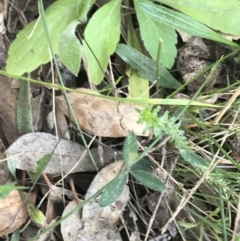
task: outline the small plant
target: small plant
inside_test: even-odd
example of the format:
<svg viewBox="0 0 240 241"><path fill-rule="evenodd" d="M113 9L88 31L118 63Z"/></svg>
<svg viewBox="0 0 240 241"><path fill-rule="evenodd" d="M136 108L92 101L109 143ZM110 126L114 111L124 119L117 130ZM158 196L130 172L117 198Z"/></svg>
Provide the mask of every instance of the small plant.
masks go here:
<svg viewBox="0 0 240 241"><path fill-rule="evenodd" d="M124 143L123 154L124 159L126 167L120 172L118 176L107 185L102 194L100 199L99 206L105 207L109 205L115 201L119 196L122 193L123 189L127 182L128 178L128 174L131 173L135 178L138 181L145 186L153 190L158 191L163 191L166 189L166 185L157 177L150 172L153 166L151 162L143 158L138 153L137 139L135 133L131 132L126 139Z"/></svg>

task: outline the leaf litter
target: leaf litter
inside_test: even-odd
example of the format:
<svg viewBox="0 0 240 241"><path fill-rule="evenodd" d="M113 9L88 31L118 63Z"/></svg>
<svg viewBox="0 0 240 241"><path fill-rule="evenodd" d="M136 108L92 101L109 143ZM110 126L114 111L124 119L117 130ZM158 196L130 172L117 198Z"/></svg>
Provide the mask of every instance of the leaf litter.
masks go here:
<svg viewBox="0 0 240 241"><path fill-rule="evenodd" d="M98 136L98 148L95 143L90 148L95 164L93 164L89 154L79 137L74 135L68 127L73 118L70 114L65 97L58 93L55 104L49 89L43 89L37 97L33 93L35 88L31 85L32 97L31 101L33 124L35 132L20 136L18 132L17 111L18 87L12 88L11 80L6 77L0 76L0 110L1 120L0 137L4 142L7 148L4 154L8 156L8 161L2 162L1 170L5 176L1 179L1 184L11 185L11 176L7 167L12 171L14 167L20 170L23 185L28 185L27 179L33 184L35 174L39 169L41 159L52 153L51 161L47 165L42 174L45 179L40 178L37 185L41 199L40 209L34 208L37 218L41 217L47 222L34 230L36 236L39 229L44 231L56 223L59 216L63 217L79 205L82 201L87 199L116 177L123 164L122 160L121 138L126 136L133 130L138 136L138 147L147 148L149 141L145 136L151 139L151 133L142 134L143 126L138 123L139 115L138 110L145 107L139 105L122 103L91 96L86 93L97 93L87 89L76 89L85 93L67 93L81 128L85 131L84 135L88 138L92 135ZM197 240L201 237L205 240L221 240L219 227L205 227L196 216L205 212L203 217L208 219L213 217L219 219L219 209L212 211L200 200L194 196L191 203L182 210L181 203L187 194L184 184L197 183L199 179L196 174L191 177L185 175L193 174L177 168L177 173L181 175L181 183L174 182L181 188L178 194L168 193L170 185L166 184L167 190L161 193L157 192L150 193L148 189L139 184L135 179L130 179L128 186L124 186L123 191L117 200L107 207L101 207L101 195L97 196L67 219L61 222L61 231L63 240L125 240L119 219L123 217L130 235L128 240L140 240L145 238L140 234L146 231L139 223L148 228L152 218L153 223L148 240L181 240L175 223L168 223L174 211L181 209L177 219L180 228L189 240ZM120 42L115 52L128 64L138 71L140 75L154 83L158 67L154 61L131 47ZM26 24L23 14L32 25L38 14L37 2L32 1L22 1L17 0L10 7L7 22L7 30L12 33L16 33ZM17 210L19 214L15 220L13 227L3 220L1 222L9 226L1 235L10 234L25 222L30 215L18 191L0 200L0 205L6 201L9 205L4 207L1 211L3 218L12 216ZM90 87L94 90L93 82L101 84L96 88L108 90L109 86L102 81L103 74L91 53L91 57L82 56L89 79L93 77ZM167 145L162 148L154 147L154 151L149 149L148 157L159 162L166 158L165 163L161 165L168 172L177 152ZM73 42L79 41L75 34L75 24L77 13L69 19L73 24L65 33L62 29L56 34L59 26L54 25L51 35L54 39L54 53L67 54L67 49L56 49L61 47L55 41L56 36L64 40L69 30ZM167 88L166 92L181 87L182 80L160 65L160 86ZM177 13L169 9L157 8L151 3L136 1L140 10L158 27L159 15L151 16L155 11L172 14L172 19ZM196 26L203 32L197 32L201 36L206 36L218 41L234 46L238 44L226 40L201 24L191 24L190 18L180 14L183 20L189 20L188 26L192 26L190 33L196 33ZM9 51L13 65L9 64L8 69L14 73L22 73L27 69L30 73L36 66L36 61L31 59L25 61L30 64L22 66L22 62L13 60L17 44L13 43L13 50ZM173 39L166 44L173 50L163 62L166 67L170 67L174 63L176 55L176 35L171 21L171 25L166 27ZM209 193L210 197L205 199L215 207L219 207L219 201L216 197L220 192L210 188L204 183L199 186L200 193ZM35 52L32 57L37 58L37 63L44 63L50 58L47 51L42 55L43 42L40 41L32 45ZM76 190L69 191L68 180L72 174L80 176L82 172L89 177L89 171L95 177L92 183L79 177L79 183L75 183ZM109 66L110 54L116 46L119 33L117 29L111 48L107 49L109 53L101 54L104 70ZM181 33L182 40L188 45L197 45L207 51L211 52L210 45L200 38L195 43L188 40L189 36ZM152 56L156 59L156 44L149 44L154 40L151 36L151 29L143 37L146 46ZM77 62L70 56L71 71L77 76L83 69L82 65L78 74L81 54L76 53ZM94 1L91 0L81 6L80 21L87 21L86 14ZM45 80L53 78L55 83L59 83L55 73L46 74L37 69L38 74L36 78ZM37 240L47 240L55 238L56 229L51 229ZM71 87L79 87L87 85L78 76L73 78ZM198 160L200 156L187 153L185 159L192 163L192 159ZM219 56L210 60L211 64L221 57L221 51L213 46L213 51ZM125 94L124 79L120 87L116 93ZM226 82L214 83L207 90L217 86L226 87ZM24 46L22 41L18 46L21 53L18 57L22 58ZM0 64L5 66L4 53L0 52ZM105 45L104 38L111 33L104 29L105 34L99 36ZM161 234L161 229L167 222L168 228L166 233ZM67 67L69 56L62 57L62 61ZM24 32L19 34L18 38L29 32L31 28L27 27ZM99 44L95 39L91 39L94 45L98 50ZM59 176L69 173L69 177L63 180ZM27 240L34 235L22 233ZM44 35L42 29L37 26L39 35ZM59 0L52 7L56 6L66 0ZM101 19L101 11L106 12L107 7L99 10ZM45 6L49 5L52 1L44 1ZM120 10L119 0L115 11ZM218 95L217 101L222 101L222 96ZM49 193L48 198L44 203L44 196ZM37 220L32 216L33 210L30 216L32 221ZM201 62L199 55L193 57ZM36 38L41 38L37 35L32 38L32 42ZM3 31L5 27L2 20L1 25ZM92 29L90 32L97 28L93 23ZM76 50L82 47L78 42ZM142 22L142 32L146 28ZM46 114L46 106L51 110ZM101 171L96 174L96 166ZM62 64L61 71L67 68ZM62 204L61 208L57 207L58 202ZM179 22L174 23L181 29ZM163 53L168 55L164 46ZM131 190L131 202L128 201ZM209 116L208 109L204 115ZM110 146L117 149L108 148L104 145ZM59 208L60 214L54 212ZM75 2L71 1L72 5L80 3ZM128 70L124 68L122 75ZM60 138L55 137L56 131ZM149 9L155 9L150 14ZM7 156L1 155L2 160ZM188 98L194 94L190 92ZM119 88L112 83L115 89ZM57 121L55 126L55 113ZM182 199L177 195L181 193ZM28 51L28 56L33 53ZM91 33L85 32L91 37ZM156 209L160 201L160 207ZM38 53L42 54L39 59ZM199 133L204 136L205 132ZM230 68L230 79L232 73ZM154 36L161 36L155 33ZM193 215L192 211L198 214Z"/></svg>

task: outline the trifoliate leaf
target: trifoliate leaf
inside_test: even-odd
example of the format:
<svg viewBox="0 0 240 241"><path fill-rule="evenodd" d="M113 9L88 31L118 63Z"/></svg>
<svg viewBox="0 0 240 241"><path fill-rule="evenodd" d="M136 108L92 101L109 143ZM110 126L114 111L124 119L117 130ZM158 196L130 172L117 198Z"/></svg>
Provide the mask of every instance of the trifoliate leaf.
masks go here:
<svg viewBox="0 0 240 241"><path fill-rule="evenodd" d="M152 17L140 8L138 2L142 0L137 0L135 6L137 17L139 23L140 31L141 36L144 42L145 47L149 52L151 56L156 62L157 58L159 43L161 38L162 42L160 57L160 63L167 68L171 68L174 64L177 53L177 50L175 45L177 42L177 35L174 28L168 26Z"/></svg>
<svg viewBox="0 0 240 241"><path fill-rule="evenodd" d="M12 43L8 52L8 57L6 69L7 72L14 75L21 75L25 73L28 73L36 69L37 67L50 61L49 46L44 29L43 19L42 17L34 21L27 25L23 30L19 32L16 38ZM86 15L88 11L92 5L95 1L91 0L58 0L51 5L46 11L46 22L54 54L58 54L58 45L59 37L68 26L73 22L78 20L82 21L86 19Z"/></svg>
<svg viewBox="0 0 240 241"><path fill-rule="evenodd" d="M120 37L120 16L121 0L112 0L99 9L91 18L84 32L85 40L83 44L84 55L87 63L89 76L94 84L99 84L102 80L106 69L108 64L108 59L110 55L114 52Z"/></svg>
<svg viewBox="0 0 240 241"><path fill-rule="evenodd" d="M60 59L67 69L72 72L75 76L77 76L80 68L81 58L81 45L78 39L76 38L75 34L75 30L76 26L80 23L77 21L73 21L67 28L60 36L58 44L58 50Z"/></svg>

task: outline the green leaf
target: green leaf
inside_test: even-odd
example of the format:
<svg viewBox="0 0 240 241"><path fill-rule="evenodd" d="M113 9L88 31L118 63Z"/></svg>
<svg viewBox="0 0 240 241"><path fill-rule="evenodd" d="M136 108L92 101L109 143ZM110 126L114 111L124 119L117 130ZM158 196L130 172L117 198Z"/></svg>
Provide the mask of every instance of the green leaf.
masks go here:
<svg viewBox="0 0 240 241"><path fill-rule="evenodd" d="M18 129L19 135L21 135L33 132L32 112L31 101L30 97L31 95L30 84L29 82L21 81L20 86L18 97L17 106L17 117Z"/></svg>
<svg viewBox="0 0 240 241"><path fill-rule="evenodd" d="M12 182L13 183L9 183L2 185L0 185L0 199L2 199L6 197L11 191L15 190L26 189L26 187L16 186L16 183Z"/></svg>
<svg viewBox="0 0 240 241"><path fill-rule="evenodd" d="M129 97L132 98L149 98L149 81L139 75L137 70L130 67L126 73L129 76L128 80L129 84L128 86L129 92ZM132 21L131 15L126 16L127 26L127 45L128 45L134 48L139 51L141 51L141 49Z"/></svg>
<svg viewBox="0 0 240 241"><path fill-rule="evenodd" d="M123 157L125 162L128 167L131 167L134 163L135 165L135 160L137 159L138 155L138 149L137 140L136 136L134 132L130 132L126 139L125 140L123 150Z"/></svg>
<svg viewBox="0 0 240 241"><path fill-rule="evenodd" d="M166 190L166 185L158 178L149 172L141 170L133 170L135 171L131 171L131 173L135 178L138 181L145 186L155 191L162 191Z"/></svg>
<svg viewBox="0 0 240 241"><path fill-rule="evenodd" d="M48 62L51 60L49 52L49 47L44 30L43 23L43 19L41 17L40 19L32 22L26 26L23 30L19 32L16 38L12 43L8 52L8 57L6 69L7 72L14 75L21 75L25 73L28 73L34 70L39 66ZM58 45L59 37L70 24L78 20L85 20L87 12L95 1L91 0L58 0L51 5L46 11L46 23L48 27L49 32L54 54L58 54Z"/></svg>
<svg viewBox="0 0 240 241"><path fill-rule="evenodd" d="M13 232L11 236L11 240L9 241L19 241L20 239L20 228L17 229Z"/></svg>
<svg viewBox="0 0 240 241"><path fill-rule="evenodd" d="M40 176L45 169L48 164L51 160L53 154L46 154L45 156L38 161L35 175L33 177L33 181L36 181Z"/></svg>
<svg viewBox="0 0 240 241"><path fill-rule="evenodd" d="M133 48L129 46L122 44L118 44L116 51L117 54L127 63L132 67L137 70L140 75L145 78L152 82L156 81L156 62L153 60L142 54ZM164 66L160 65L160 69L158 78L160 82L159 81L159 85L166 88L175 89L179 88L181 85L167 70Z"/></svg>
<svg viewBox="0 0 240 241"><path fill-rule="evenodd" d="M132 166L131 167L131 171L140 170L146 171L150 171L154 170L155 167L156 169L156 165L154 163L147 159L143 158Z"/></svg>
<svg viewBox="0 0 240 241"><path fill-rule="evenodd" d="M180 154L184 160L194 166L202 168L205 168L209 166L209 163L204 159L191 150L190 149L180 148L179 149Z"/></svg>
<svg viewBox="0 0 240 241"><path fill-rule="evenodd" d="M30 215L32 221L36 223L36 224L42 226L40 227L44 227L44 226L46 223L46 218L42 212L34 207L35 206L29 205L28 206L29 215Z"/></svg>
<svg viewBox="0 0 240 241"><path fill-rule="evenodd" d="M7 152L6 154L7 158L7 162L8 168L11 174L12 174L16 181L17 178L16 175L16 171L15 162L14 158L11 158L11 154L10 156Z"/></svg>
<svg viewBox="0 0 240 241"><path fill-rule="evenodd" d="M72 72L75 76L77 76L80 68L81 58L81 45L78 39L76 38L75 34L75 30L76 26L80 23L77 21L73 21L68 27L60 36L58 44L58 50L60 59L67 69Z"/></svg>
<svg viewBox="0 0 240 241"><path fill-rule="evenodd" d="M239 36L240 34L239 24L240 18L239 11L240 13L240 2L237 0L227 0L229 1L221 0L210 1L204 0L181 0L177 1L173 0L161 0L161 2L178 10L182 12L203 23L213 29L218 30L224 33Z"/></svg>
<svg viewBox="0 0 240 241"><path fill-rule="evenodd" d="M143 40L145 48L148 50L152 58L156 61L157 59L159 40L162 39L162 45L160 59L160 63L167 68L171 68L175 62L175 58L177 54L177 50L175 45L177 42L177 35L174 28L168 26L158 21L152 17L140 8L139 3L142 0L136 0L135 3L135 8L140 29L140 33Z"/></svg>
<svg viewBox="0 0 240 241"><path fill-rule="evenodd" d="M209 28L192 18L183 14L164 7L159 5L154 4L148 1L140 1L139 4L140 8L149 15L162 23L174 28L182 30L192 35L198 36L204 38L227 44L231 46L238 47L238 44L232 42L222 37L218 34Z"/></svg>
<svg viewBox="0 0 240 241"><path fill-rule="evenodd" d="M108 206L118 199L118 198L121 194L127 182L128 175L129 174L125 172L123 173L122 173L110 182L106 187L99 201L99 203L100 207L104 207Z"/></svg>
<svg viewBox="0 0 240 241"><path fill-rule="evenodd" d="M105 70L107 69L108 61L109 56L114 52L120 37L120 16L121 0L112 0L99 9L91 18L84 32L85 38L83 42L83 53L85 57L85 61L87 62L88 72L91 81L95 84L99 84L103 79Z"/></svg>

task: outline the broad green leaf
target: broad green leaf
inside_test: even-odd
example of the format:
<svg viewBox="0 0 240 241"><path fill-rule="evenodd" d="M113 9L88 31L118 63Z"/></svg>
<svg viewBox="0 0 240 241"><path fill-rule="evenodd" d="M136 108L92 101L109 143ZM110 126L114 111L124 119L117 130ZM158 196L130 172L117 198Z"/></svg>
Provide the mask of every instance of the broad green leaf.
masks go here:
<svg viewBox="0 0 240 241"><path fill-rule="evenodd" d="M152 82L156 81L156 62L153 60L142 54L133 48L129 46L122 44L118 44L116 51L117 54L127 63L132 67L137 70L140 75L145 78ZM160 65L159 69L160 69L158 78L159 80L159 85L166 88L175 89L179 88L181 85L167 70L164 66Z"/></svg>
<svg viewBox="0 0 240 241"><path fill-rule="evenodd" d="M20 86L18 97L17 106L17 117L18 129L19 135L21 135L33 132L32 110L31 103L31 95L30 84L29 82L21 81Z"/></svg>
<svg viewBox="0 0 240 241"><path fill-rule="evenodd" d="M179 1L171 0L159 0L163 3L182 12L203 23L213 29L218 30L224 33L233 35L240 36L240 30L239 26L240 16L239 14L240 10L240 2L237 0L227 0L229 1L221 0L208 1L206 0L177 0Z"/></svg>
<svg viewBox="0 0 240 241"><path fill-rule="evenodd" d="M128 177L128 173L122 173L114 179L109 183L108 184L104 190L99 201L99 203L100 207L104 207L108 206L117 200L118 198L121 194L127 182Z"/></svg>
<svg viewBox="0 0 240 241"><path fill-rule="evenodd" d="M134 132L130 132L126 139L125 140L123 150L123 154L124 160L127 166L130 167L134 164L135 164L136 160L138 156L138 149L137 140L136 136Z"/></svg>
<svg viewBox="0 0 240 241"><path fill-rule="evenodd" d="M51 60L49 52L49 46L44 29L43 20L41 17L39 21L39 19L28 24L23 30L19 32L16 38L12 43L8 52L8 57L6 69L7 72L14 75L21 75L25 73L28 73L34 70L39 66L48 62ZM46 22L48 29L49 34L54 53L58 55L58 45L59 37L68 26L73 22L78 20L82 21L86 19L86 15L88 11L92 5L95 1L91 0L58 0L51 5L46 11Z"/></svg>
<svg viewBox="0 0 240 241"><path fill-rule="evenodd" d="M181 155L184 160L194 166L202 168L205 168L209 166L209 163L204 159L197 154L191 150L189 149L179 148L180 155Z"/></svg>
<svg viewBox="0 0 240 241"><path fill-rule="evenodd" d="M152 17L161 22L171 27L182 30L192 35L201 37L205 38L219 42L224 43L231 46L238 47L238 45L237 44L225 39L215 32L201 23L190 17L178 12L172 10L162 6L154 4L148 1L140 1L139 5L141 9Z"/></svg>
<svg viewBox="0 0 240 241"><path fill-rule="evenodd" d="M51 160L53 154L46 154L43 158L39 160L37 166L35 175L33 177L33 181L36 181L40 176L45 169L48 164Z"/></svg>
<svg viewBox="0 0 240 241"><path fill-rule="evenodd" d="M83 52L85 60L87 63L88 71L91 81L95 84L99 84L102 80L104 76L104 72L106 71L108 63L108 59L110 55L114 52L120 37L120 16L121 0L112 0L99 9L91 18L85 30L84 35L85 39L83 42Z"/></svg>
<svg viewBox="0 0 240 241"><path fill-rule="evenodd" d="M144 42L144 46L149 52L152 58L156 61L157 59L159 41L162 40L162 44L160 58L160 63L167 68L172 68L177 54L177 50L175 45L177 42L177 35L175 29L158 21L152 17L140 8L138 3L142 0L135 0L135 8L140 29L141 36Z"/></svg>
<svg viewBox="0 0 240 241"><path fill-rule="evenodd" d="M149 81L146 79L140 76L137 70L131 67L130 67L128 71L125 73L130 77L128 78L129 84L128 88L129 92L129 97L132 98L149 98ZM134 48L139 51L141 51L141 49L135 30L133 26L131 15L126 16L127 22L127 45L128 45Z"/></svg>
<svg viewBox="0 0 240 241"><path fill-rule="evenodd" d="M58 44L58 50L60 59L67 69L72 72L75 76L77 76L80 68L81 58L81 45L78 39L76 38L75 33L75 29L79 22L77 21L73 21L68 27L60 36Z"/></svg>
<svg viewBox="0 0 240 241"><path fill-rule="evenodd" d="M11 191L15 190L26 189L26 187L16 186L16 183L12 182L13 183L9 183L1 185L0 186L0 199L2 199L6 197Z"/></svg>
<svg viewBox="0 0 240 241"><path fill-rule="evenodd" d="M44 226L46 223L46 218L42 212L34 207L35 206L29 205L28 204L28 208L29 214L31 218L31 220L42 227L44 227Z"/></svg>
<svg viewBox="0 0 240 241"><path fill-rule="evenodd" d="M166 185L158 178L149 172L141 170L133 170L135 171L131 171L131 173L135 178L138 181L143 185L155 191L162 191L166 190Z"/></svg>

